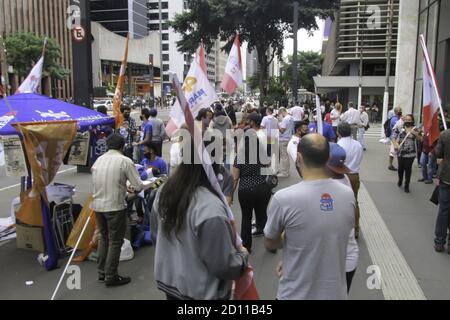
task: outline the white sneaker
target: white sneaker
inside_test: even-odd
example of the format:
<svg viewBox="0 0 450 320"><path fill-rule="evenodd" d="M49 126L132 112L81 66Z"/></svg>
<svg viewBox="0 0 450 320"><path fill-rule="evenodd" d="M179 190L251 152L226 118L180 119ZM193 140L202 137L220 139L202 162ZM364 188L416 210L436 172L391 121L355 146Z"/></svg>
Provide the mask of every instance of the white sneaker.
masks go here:
<svg viewBox="0 0 450 320"><path fill-rule="evenodd" d="M281 174L277 174L277 177L281 178L285 178L289 177L289 174L283 174L279 173Z"/></svg>

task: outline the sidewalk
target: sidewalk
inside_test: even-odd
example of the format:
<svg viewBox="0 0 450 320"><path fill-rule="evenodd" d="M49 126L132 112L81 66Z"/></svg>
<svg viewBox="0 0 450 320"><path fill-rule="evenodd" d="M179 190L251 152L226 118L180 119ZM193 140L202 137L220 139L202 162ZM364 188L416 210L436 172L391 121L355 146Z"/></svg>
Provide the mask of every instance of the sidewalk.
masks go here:
<svg viewBox="0 0 450 320"><path fill-rule="evenodd" d="M414 165L410 188L412 193L407 194L395 184L398 180L397 173L388 170L388 146L379 143L379 133L382 128L378 125L371 128L366 138L367 146L361 171L361 179L386 225L423 291L427 299L450 299L450 279L449 275L450 255L436 253L433 248L434 230L438 207L431 203L429 199L434 189L434 185L427 185L416 181L422 176L416 161Z"/></svg>

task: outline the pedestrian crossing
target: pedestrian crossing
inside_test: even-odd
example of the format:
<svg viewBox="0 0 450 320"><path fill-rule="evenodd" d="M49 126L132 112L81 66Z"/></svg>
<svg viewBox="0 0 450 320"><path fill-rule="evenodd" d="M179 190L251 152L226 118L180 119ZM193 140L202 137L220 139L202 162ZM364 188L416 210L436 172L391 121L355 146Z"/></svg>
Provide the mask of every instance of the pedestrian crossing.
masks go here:
<svg viewBox="0 0 450 320"><path fill-rule="evenodd" d="M381 124L371 124L369 130L366 131L364 137L370 139L380 139L382 138L381 133L382 128Z"/></svg>

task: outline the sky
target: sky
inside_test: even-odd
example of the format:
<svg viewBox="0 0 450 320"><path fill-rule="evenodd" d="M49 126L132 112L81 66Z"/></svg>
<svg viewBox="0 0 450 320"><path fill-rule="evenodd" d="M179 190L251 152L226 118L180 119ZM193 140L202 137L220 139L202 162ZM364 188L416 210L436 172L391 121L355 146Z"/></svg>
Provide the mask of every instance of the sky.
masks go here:
<svg viewBox="0 0 450 320"><path fill-rule="evenodd" d="M315 51L320 52L322 48L323 35L325 23L325 21L318 19L319 29L315 31L313 36L309 37L305 29L299 30L298 35L298 51ZM294 43L293 39L286 39L285 42L285 49L283 53L283 57L290 55L292 55L293 51Z"/></svg>

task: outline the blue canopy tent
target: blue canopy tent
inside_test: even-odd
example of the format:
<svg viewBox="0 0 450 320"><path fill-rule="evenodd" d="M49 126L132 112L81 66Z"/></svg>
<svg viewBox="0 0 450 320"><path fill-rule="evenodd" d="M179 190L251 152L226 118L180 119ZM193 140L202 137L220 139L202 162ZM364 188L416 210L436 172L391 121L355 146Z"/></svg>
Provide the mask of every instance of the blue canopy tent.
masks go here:
<svg viewBox="0 0 450 320"><path fill-rule="evenodd" d="M13 112L12 114L4 99L0 99L0 136L5 135L16 135L19 133L10 125L15 122L14 115L19 122L35 122L61 120L78 120L79 131L83 132L98 125L114 127L115 121L114 117L108 116L92 110L45 96L32 93L26 93L24 94L17 94L7 98Z"/></svg>
<svg viewBox="0 0 450 320"><path fill-rule="evenodd" d="M0 99L0 136L19 135L19 134L12 124L16 122L40 122L60 120L77 120L78 124L78 131L83 132L98 126L108 126L114 128L115 118L92 110L45 96L32 93L25 94L18 94L8 97L9 107L4 99ZM48 259L45 263L46 270L50 270L57 267L58 254L56 250L54 236L51 225L50 210L49 205L42 200L42 209L44 228L44 237L47 249ZM31 187L31 180L29 176L28 183L28 187Z"/></svg>

